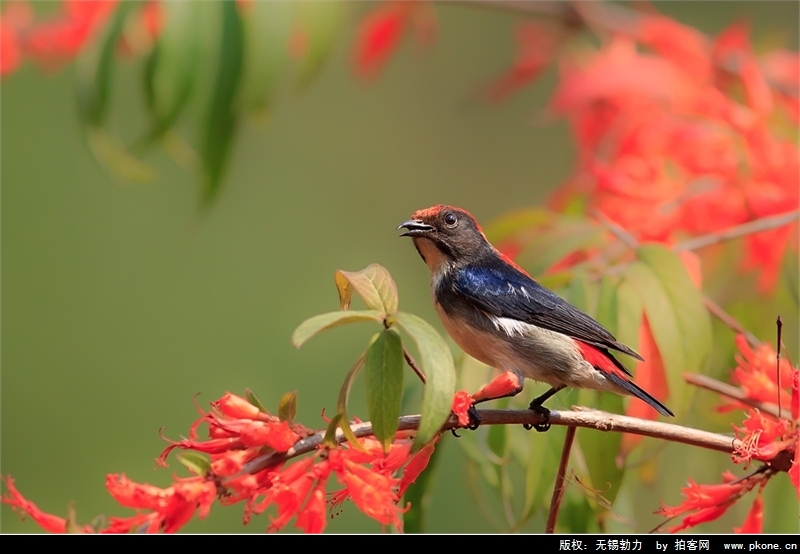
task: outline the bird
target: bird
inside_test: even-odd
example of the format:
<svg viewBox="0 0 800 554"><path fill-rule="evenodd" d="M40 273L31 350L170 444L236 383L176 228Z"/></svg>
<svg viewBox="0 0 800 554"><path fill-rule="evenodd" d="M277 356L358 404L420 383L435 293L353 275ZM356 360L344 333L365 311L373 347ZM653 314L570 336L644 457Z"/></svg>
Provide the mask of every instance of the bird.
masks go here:
<svg viewBox="0 0 800 554"><path fill-rule="evenodd" d="M632 375L612 352L619 353L644 361L638 353L618 340L598 322L536 281L520 267L490 244L477 221L469 212L456 207L439 204L416 212L396 229L406 231L399 236L412 238L416 250L430 270L431 292L434 307L448 334L463 351L481 362L505 372L472 396L471 428L476 428L480 420L473 404L506 396L514 396L522 391L525 378L549 384L551 388L531 402L529 408L540 413L544 422L533 426L539 431L548 430L550 411L541 404L565 387L593 389L638 397L664 416L675 416L666 406L633 382Z"/></svg>

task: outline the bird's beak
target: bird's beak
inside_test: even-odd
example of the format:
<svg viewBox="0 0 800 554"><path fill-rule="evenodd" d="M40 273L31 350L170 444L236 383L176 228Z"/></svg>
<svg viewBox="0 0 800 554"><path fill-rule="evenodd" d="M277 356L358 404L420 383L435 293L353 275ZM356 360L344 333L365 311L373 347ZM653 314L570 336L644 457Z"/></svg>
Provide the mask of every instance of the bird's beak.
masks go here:
<svg viewBox="0 0 800 554"><path fill-rule="evenodd" d="M404 229L408 231L400 235L402 237L410 236L411 237L421 236L436 229L433 226L426 224L421 221L412 219L404 222L397 227L397 230Z"/></svg>

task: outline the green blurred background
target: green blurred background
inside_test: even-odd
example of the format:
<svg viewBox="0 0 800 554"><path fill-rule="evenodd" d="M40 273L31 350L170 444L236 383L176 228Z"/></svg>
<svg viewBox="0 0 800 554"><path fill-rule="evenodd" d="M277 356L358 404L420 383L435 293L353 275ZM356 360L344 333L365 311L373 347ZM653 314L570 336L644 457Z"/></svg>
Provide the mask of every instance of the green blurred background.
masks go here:
<svg viewBox="0 0 800 554"><path fill-rule="evenodd" d="M421 315L441 329L430 304L427 271L408 240L398 240L395 227L416 209L442 202L469 208L483 222L517 207L537 204L570 173L574 150L563 121L541 126L537 117L555 83L555 70L501 107L471 105L473 91L505 69L514 55L513 32L517 16L465 6L437 5L440 27L436 46L422 53L406 41L377 83L367 86L353 78L348 59L357 21L372 5L353 3L331 59L308 91L295 95L290 73L283 81L267 125L248 124L240 130L219 201L205 213L197 209L196 178L159 153L149 158L161 173L155 185L134 185L109 175L94 162L81 136L76 110L73 68L46 75L29 64L2 83L2 413L2 474L12 474L22 492L46 511L64 515L73 499L81 522L97 514L130 515L104 491L105 474L119 471L138 481L164 486L181 466L174 461L169 470L155 470L154 459L165 445L158 432L177 439L197 416L191 400L198 393L201 407L225 393L252 388L271 409L285 391L299 390L299 421L321 427L320 410L333 411L340 382L372 331L367 324L325 333L298 352L289 342L292 331L305 317L338 308L332 273L338 268L356 270L376 261L389 269L399 285L401 309ZM706 32L717 33L740 16L753 22L755 41L798 49L798 4L794 2L666 2L658 9ZM645 531L660 520L651 514L662 499L676 503L686 478L716 483L728 457L670 444L663 473L654 484L619 496L620 530L635 515L634 530ZM464 457L450 436L445 438L430 513L429 530L441 532L494 532L467 491ZM140 87L142 61L122 63L115 79L112 116L115 129L141 128L144 117ZM243 528L240 507L214 507L209 518L184 528L196 532L263 532L268 520L262 516ZM768 499L765 530L797 530L797 511L774 509L798 501L789 487L769 486L777 491ZM329 522L328 532L378 532L379 526L346 503L343 513ZM2 532L34 532L39 529L2 506ZM740 524L751 502L744 502L710 530L727 531ZM366 415L359 385L352 411ZM729 419L713 416L725 432Z"/></svg>

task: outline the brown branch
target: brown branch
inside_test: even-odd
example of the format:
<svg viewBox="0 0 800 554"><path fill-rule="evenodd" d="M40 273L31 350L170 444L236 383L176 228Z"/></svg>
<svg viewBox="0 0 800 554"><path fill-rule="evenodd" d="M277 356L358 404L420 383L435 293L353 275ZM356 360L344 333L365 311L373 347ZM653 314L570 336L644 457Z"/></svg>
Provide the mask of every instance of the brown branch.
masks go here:
<svg viewBox="0 0 800 554"><path fill-rule="evenodd" d="M682 251L695 250L709 246L767 230L775 229L792 223L800 218L800 210L799 210L772 216L764 217L742 224L725 229L720 231L689 239L673 247L675 251Z"/></svg>
<svg viewBox="0 0 800 554"><path fill-rule="evenodd" d="M587 428L607 432L622 432L651 437L731 454L741 442L733 437L678 425L641 419L584 408L576 408L571 411L550 411L549 422L553 425L562 425ZM317 449L322 442L325 433L324 429L311 436L299 441L285 453L274 452L260 456L245 464L238 474L222 479L222 485L245 474L255 473L281 462L309 453ZM545 423L545 418L540 414L531 410L507 410L488 409L479 411L482 425L513 424L524 424L531 425ZM420 415L407 415L398 419L398 431L417 430L420 420ZM371 422L364 422L350 425L357 438L373 435ZM460 428L456 417L452 415L442 428L443 431ZM346 442L341 430L336 430L336 443Z"/></svg>
<svg viewBox="0 0 800 554"><path fill-rule="evenodd" d="M423 371L421 369L409 353L404 347L403 349L403 354L405 360L409 366L416 374L422 383L426 385L426 378Z"/></svg>
<svg viewBox="0 0 800 554"><path fill-rule="evenodd" d="M567 429L564 443L558 468L548 516L546 524L545 533L550 534L554 533L560 507L566 488L566 470L568 465L571 449L574 441L576 430L575 426L569 426Z"/></svg>
<svg viewBox="0 0 800 554"><path fill-rule="evenodd" d="M689 383L699 387L716 393L720 395L737 401L757 409L764 413L771 415L777 418L789 418L789 413L785 410L779 410L778 406L772 403L760 402L747 397L743 390L704 375L693 373L684 373L683 377Z"/></svg>
<svg viewBox="0 0 800 554"><path fill-rule="evenodd" d="M734 331L744 336L748 343L752 348L756 348L762 343L755 335L744 327L741 323L728 313L713 300L707 296L703 295L704 304L711 314L718 318L721 322Z"/></svg>

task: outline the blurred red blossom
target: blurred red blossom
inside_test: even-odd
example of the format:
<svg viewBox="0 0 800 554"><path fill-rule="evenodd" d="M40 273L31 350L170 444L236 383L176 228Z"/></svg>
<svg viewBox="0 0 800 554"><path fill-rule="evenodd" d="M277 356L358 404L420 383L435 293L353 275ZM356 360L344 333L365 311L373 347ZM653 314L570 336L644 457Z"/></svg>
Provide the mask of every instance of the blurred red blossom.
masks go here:
<svg viewBox="0 0 800 554"><path fill-rule="evenodd" d="M411 28L415 33L420 43L424 45L430 44L434 40L436 25L434 13L425 2L398 1L389 2L374 9L360 22L353 50L354 70L358 77L367 80L376 78L398 46L405 33Z"/></svg>

